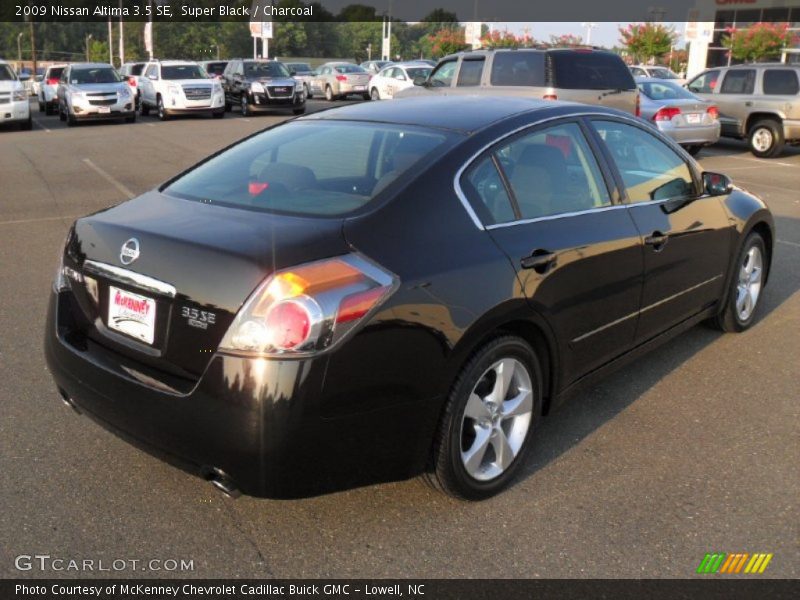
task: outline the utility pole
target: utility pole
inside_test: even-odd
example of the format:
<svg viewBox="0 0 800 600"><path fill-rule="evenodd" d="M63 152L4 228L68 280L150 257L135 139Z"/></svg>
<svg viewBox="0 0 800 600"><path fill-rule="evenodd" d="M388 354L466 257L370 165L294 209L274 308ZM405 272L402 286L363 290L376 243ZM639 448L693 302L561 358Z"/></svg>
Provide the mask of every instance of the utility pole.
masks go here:
<svg viewBox="0 0 800 600"><path fill-rule="evenodd" d="M598 24L594 22L585 22L581 25L587 29L586 42L586 46L591 46L591 35L592 29L597 28Z"/></svg>
<svg viewBox="0 0 800 600"><path fill-rule="evenodd" d="M35 77L37 66L36 46L35 39L35 33L34 22L32 18L29 23L30 28L31 48L32 69L32 73L31 78Z"/></svg>
<svg viewBox="0 0 800 600"><path fill-rule="evenodd" d="M87 62L90 62L90 42L93 38L93 34L89 33L86 37L85 40L86 54L86 58Z"/></svg>
<svg viewBox="0 0 800 600"><path fill-rule="evenodd" d="M22 57L21 40L25 33L21 32L20 32L17 37L18 53L18 63L17 70L19 71L21 68L22 61Z"/></svg>
<svg viewBox="0 0 800 600"><path fill-rule="evenodd" d="M111 17L109 15L108 24L108 36L109 58L109 62L113 67L113 33Z"/></svg>
<svg viewBox="0 0 800 600"><path fill-rule="evenodd" d="M119 25L119 48L120 66L125 63L124 54L124 27L123 20L122 16L120 16ZM120 15L122 14L122 0L120 0Z"/></svg>

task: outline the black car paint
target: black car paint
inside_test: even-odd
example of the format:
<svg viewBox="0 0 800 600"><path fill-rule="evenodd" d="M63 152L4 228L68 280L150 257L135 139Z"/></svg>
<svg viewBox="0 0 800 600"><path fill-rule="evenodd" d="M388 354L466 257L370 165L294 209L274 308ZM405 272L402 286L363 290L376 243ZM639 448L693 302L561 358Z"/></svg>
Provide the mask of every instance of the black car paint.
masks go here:
<svg viewBox="0 0 800 600"><path fill-rule="evenodd" d="M142 241L142 257L130 269L174 284L180 294L167 310L172 329L182 304L218 312L217 329L201 342L185 337L161 356L143 355L141 344L102 335L102 320L88 310L84 291L52 294L45 338L47 362L61 393L108 428L185 468L208 477L214 468L224 471L244 493L258 496L294 497L412 476L426 468L432 439L445 398L461 367L479 345L503 330L527 338L543 361L547 407L552 407L582 386L720 309L720 304L705 299L660 315L664 326L656 332L639 331L641 298L670 291L682 272L686 288L716 269L688 260L702 243L720 244L728 255L721 295L734 275L733 259L747 232L757 226L771 246L773 226L769 211L759 199L736 188L728 196L701 197L676 211L632 216L629 207L487 231L477 226L453 189L455 173L499 138L546 120L618 118L615 110L512 100L483 111L484 102L440 98L361 105L307 117L409 122L416 120L461 132L463 138L447 152L355 214L343 219L294 218L200 204L156 192L78 221L64 261L79 272L86 257L116 265L120 245L134 234ZM357 333L338 348L310 359L248 359L216 352L216 343L251 290L276 268L356 250L398 275L402 286ZM557 255L556 265L545 275L518 268L520 259L544 244ZM661 255L678 248L679 256L654 262L641 225L664 228L671 238ZM593 143L616 204L624 201L624 186L594 139ZM621 327L609 327L593 336L592 345L573 340L612 321L625 310L637 314ZM699 181L697 164L684 154ZM450 109L436 117L444 101ZM604 251L594 258L587 249Z"/></svg>
<svg viewBox="0 0 800 600"><path fill-rule="evenodd" d="M264 61L233 59L226 64L224 71L219 77L224 92L226 105L234 105L239 106L244 96L249 103L249 109L257 111L272 110L279 108L299 110L305 107L305 97L297 93L287 99L280 99L270 98L267 94L261 93L257 94L251 91L251 84L255 82L262 83L266 86L272 84L272 78L246 76L244 73L238 74L238 67L250 62L262 62ZM293 83L291 75L276 81L285 81Z"/></svg>

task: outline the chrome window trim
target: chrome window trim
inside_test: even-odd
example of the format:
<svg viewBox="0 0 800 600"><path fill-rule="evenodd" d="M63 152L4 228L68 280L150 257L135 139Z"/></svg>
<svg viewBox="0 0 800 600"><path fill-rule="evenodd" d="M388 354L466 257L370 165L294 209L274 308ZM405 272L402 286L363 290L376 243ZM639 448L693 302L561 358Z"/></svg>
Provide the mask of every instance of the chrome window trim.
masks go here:
<svg viewBox="0 0 800 600"><path fill-rule="evenodd" d="M560 115L543 119L524 125L504 134L485 145L471 156L456 172L453 183L455 192L463 206L475 225L480 230L490 230L498 228L532 223L540 221L577 216L581 214L626 207L632 203L625 203L615 204L578 211L503 223L488 225L484 225L480 220L463 191L460 184L460 180L464 173L475 161L481 155L490 148L500 142L523 131L551 121L581 117L601 116L618 118L638 125L636 120L626 115L611 114L603 112L588 111L564 115ZM645 204L644 202L634 204ZM661 202L661 200L652 202Z"/></svg>
<svg viewBox="0 0 800 600"><path fill-rule="evenodd" d="M84 271L121 283L129 285L172 298L176 296L177 292L176 288L172 285L142 274L101 262L90 260L86 260L83 265Z"/></svg>

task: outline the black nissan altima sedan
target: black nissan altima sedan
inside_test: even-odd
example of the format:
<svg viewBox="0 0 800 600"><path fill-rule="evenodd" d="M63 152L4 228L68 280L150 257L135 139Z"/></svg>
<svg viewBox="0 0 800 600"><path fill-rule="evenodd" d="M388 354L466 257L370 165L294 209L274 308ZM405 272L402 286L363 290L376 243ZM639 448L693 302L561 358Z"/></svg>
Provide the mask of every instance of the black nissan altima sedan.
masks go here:
<svg viewBox="0 0 800 600"><path fill-rule="evenodd" d="M133 443L208 479L226 493L289 498L425 474L443 491L467 499L483 499L509 485L544 415L573 392L702 320L734 333L752 325L770 268L775 235L768 206L721 174L704 172L688 154L648 125L623 113L600 107L512 98L436 97L354 105L285 122L234 144L141 197L77 220L67 236L49 307L45 340L48 365L64 401Z"/></svg>

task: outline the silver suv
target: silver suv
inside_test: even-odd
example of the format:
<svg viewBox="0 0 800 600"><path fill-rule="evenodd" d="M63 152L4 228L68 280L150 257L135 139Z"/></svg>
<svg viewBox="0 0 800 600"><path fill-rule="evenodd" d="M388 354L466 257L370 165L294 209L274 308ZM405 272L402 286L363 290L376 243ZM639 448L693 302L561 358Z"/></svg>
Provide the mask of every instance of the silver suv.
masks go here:
<svg viewBox="0 0 800 600"><path fill-rule="evenodd" d="M112 65L104 63L77 63L66 66L63 71L57 89L58 114L61 120L72 126L83 120L110 119L124 118L126 122L134 122L136 118L134 106L135 100L127 81L121 78Z"/></svg>
<svg viewBox="0 0 800 600"><path fill-rule="evenodd" d="M541 50L535 49L513 50L504 49L458 53L442 58L427 79L414 80L415 86L403 90L394 96L400 97L430 93L447 94L465 94L486 93L508 96L522 96L540 99L565 100L612 107L639 116L639 93L632 74L619 56L610 52L591 48Z"/></svg>
<svg viewBox="0 0 800 600"><path fill-rule="evenodd" d="M722 136L748 140L751 152L756 156L764 158L775 157L780 154L785 143L800 144L800 67L781 63L761 63L708 69L690 80L686 86L691 92L718 105Z"/></svg>

